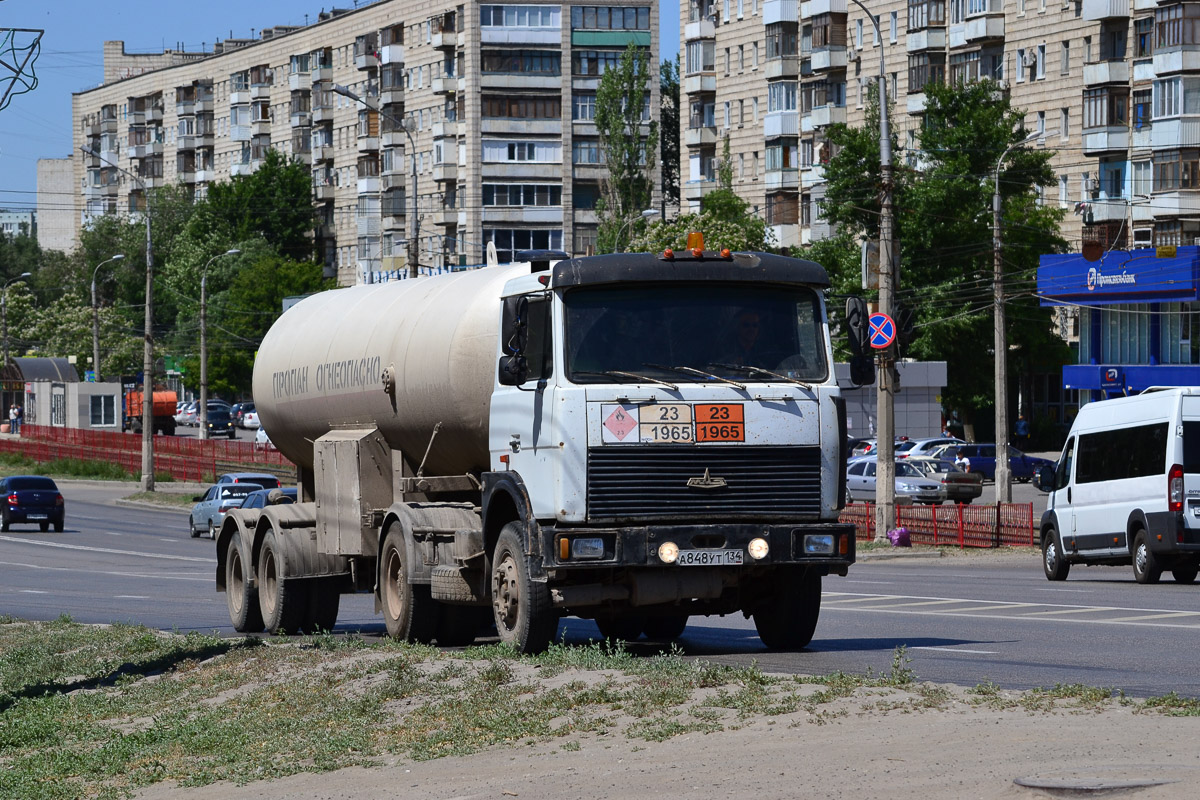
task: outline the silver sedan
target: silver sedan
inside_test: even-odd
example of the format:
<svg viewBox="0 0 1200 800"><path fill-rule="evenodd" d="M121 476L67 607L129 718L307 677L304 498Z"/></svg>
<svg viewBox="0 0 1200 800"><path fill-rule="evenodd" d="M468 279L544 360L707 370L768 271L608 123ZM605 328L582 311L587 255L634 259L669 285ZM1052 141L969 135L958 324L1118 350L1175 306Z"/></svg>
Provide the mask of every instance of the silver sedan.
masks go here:
<svg viewBox="0 0 1200 800"><path fill-rule="evenodd" d="M940 504L947 499L946 490L939 481L931 480L913 465L897 460L895 467L895 493L898 498L905 497L914 502L932 504ZM876 498L876 477L877 461L873 456L850 461L847 470L847 499L874 502Z"/></svg>

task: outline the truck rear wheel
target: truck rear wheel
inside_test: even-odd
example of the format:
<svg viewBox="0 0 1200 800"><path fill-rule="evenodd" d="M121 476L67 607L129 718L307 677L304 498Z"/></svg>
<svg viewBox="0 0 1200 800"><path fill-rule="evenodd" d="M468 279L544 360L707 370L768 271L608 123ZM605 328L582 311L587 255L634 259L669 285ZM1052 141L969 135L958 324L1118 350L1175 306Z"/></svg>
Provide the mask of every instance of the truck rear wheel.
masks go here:
<svg viewBox="0 0 1200 800"><path fill-rule="evenodd" d="M800 577L790 573L780 573L775 577L770 595L761 601L753 614L756 628L763 643L771 650L796 650L804 648L811 642L819 616L821 599L821 576L806 569Z"/></svg>
<svg viewBox="0 0 1200 800"><path fill-rule="evenodd" d="M235 630L244 633L256 633L264 630L257 589L252 587L249 577L250 560L243 558L241 532L234 532L230 538L227 546L225 568L225 581L227 604L231 621Z"/></svg>
<svg viewBox="0 0 1200 800"><path fill-rule="evenodd" d="M336 578L325 577L312 579L312 586L309 592L309 606L307 618L304 624L304 631L311 633L315 633L319 631L333 631L340 608L340 593Z"/></svg>
<svg viewBox="0 0 1200 800"><path fill-rule="evenodd" d="M409 582L405 564L407 558L403 531L399 525L393 525L385 537L380 559L380 581L381 603L388 633L394 639L411 642L430 643L438 631L440 605L432 599L429 585L416 585Z"/></svg>
<svg viewBox="0 0 1200 800"><path fill-rule="evenodd" d="M479 630L482 628L481 611L487 611L486 607L441 604L440 618L436 636L437 643L441 646L446 647L464 646L473 643Z"/></svg>
<svg viewBox="0 0 1200 800"><path fill-rule="evenodd" d="M259 558L258 577L259 606L265 630L274 633L296 633L304 626L307 619L310 599L307 583L288 579L284 548L276 530L268 530L262 542Z"/></svg>
<svg viewBox="0 0 1200 800"><path fill-rule="evenodd" d="M554 638L557 631L558 613L552 606L549 589L546 583L532 581L533 566L521 543L519 522L509 522L502 531L493 554L492 565L492 604L497 630L501 641L511 645L524 654L533 654L545 650Z"/></svg>
<svg viewBox="0 0 1200 800"><path fill-rule="evenodd" d="M603 639L631 642L638 640L643 633L643 621L632 616L596 616L595 622Z"/></svg>
<svg viewBox="0 0 1200 800"><path fill-rule="evenodd" d="M687 613L670 615L649 617L644 621L643 630L648 639L663 641L673 641L677 639L683 634L689 619Z"/></svg>

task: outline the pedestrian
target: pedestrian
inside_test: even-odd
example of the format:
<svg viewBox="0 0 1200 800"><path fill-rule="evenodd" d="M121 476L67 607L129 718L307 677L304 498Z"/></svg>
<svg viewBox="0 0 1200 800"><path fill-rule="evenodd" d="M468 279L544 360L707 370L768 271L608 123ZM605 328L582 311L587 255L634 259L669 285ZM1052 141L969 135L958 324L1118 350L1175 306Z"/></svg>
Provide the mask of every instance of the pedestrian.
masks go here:
<svg viewBox="0 0 1200 800"><path fill-rule="evenodd" d="M23 425L23 407L17 403L16 408L16 419L17 429L16 434L17 432L19 435L20 429Z"/></svg>
<svg viewBox="0 0 1200 800"><path fill-rule="evenodd" d="M957 456L954 463L965 472L970 472L970 461L964 450L960 448L957 452Z"/></svg>
<svg viewBox="0 0 1200 800"><path fill-rule="evenodd" d="M1023 413L1019 418L1014 427L1014 436L1018 449L1025 451L1028 447L1030 432L1030 426Z"/></svg>

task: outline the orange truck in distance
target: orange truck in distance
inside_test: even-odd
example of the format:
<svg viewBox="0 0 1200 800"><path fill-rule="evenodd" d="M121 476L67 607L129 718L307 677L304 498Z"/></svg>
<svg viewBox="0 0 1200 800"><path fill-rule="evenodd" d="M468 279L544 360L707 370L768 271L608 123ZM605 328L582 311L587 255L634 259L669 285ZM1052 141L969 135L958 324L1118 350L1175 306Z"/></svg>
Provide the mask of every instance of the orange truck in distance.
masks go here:
<svg viewBox="0 0 1200 800"><path fill-rule="evenodd" d="M156 390L152 394L153 412L153 431L159 434L174 435L176 426L174 416L176 412L177 396L174 391ZM141 389L130 389L125 392L124 401L123 430L139 433L143 432L143 394Z"/></svg>

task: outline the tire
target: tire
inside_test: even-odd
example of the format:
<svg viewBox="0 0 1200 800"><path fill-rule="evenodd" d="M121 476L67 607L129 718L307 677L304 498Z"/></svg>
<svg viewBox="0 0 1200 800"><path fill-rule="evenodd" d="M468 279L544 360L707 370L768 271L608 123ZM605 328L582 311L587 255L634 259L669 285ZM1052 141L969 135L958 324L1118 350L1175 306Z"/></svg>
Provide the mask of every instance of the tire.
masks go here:
<svg viewBox="0 0 1200 800"><path fill-rule="evenodd" d="M1066 579L1069 573L1070 565L1064 558L1056 535L1054 531L1047 531L1043 538L1042 547L1042 557L1044 572L1048 580L1055 581L1061 581Z"/></svg>
<svg viewBox="0 0 1200 800"><path fill-rule="evenodd" d="M812 640L819 615L821 599L821 576L806 569L800 576L790 571L775 575L773 589L768 598L760 603L753 613L755 625L761 639L768 649L784 651L798 650L807 646Z"/></svg>
<svg viewBox="0 0 1200 800"><path fill-rule="evenodd" d="M481 626L480 612L481 606L471 606L440 604L442 607L436 637L437 643L444 647L456 647L469 645L473 643Z"/></svg>
<svg viewBox="0 0 1200 800"><path fill-rule="evenodd" d="M6 510L0 513L0 531L7 532L10 530L10 519Z"/></svg>
<svg viewBox="0 0 1200 800"><path fill-rule="evenodd" d="M63 532L65 527L65 520L63 521L56 521L54 524L54 528L56 532Z"/></svg>
<svg viewBox="0 0 1200 800"><path fill-rule="evenodd" d="M251 561L243 557L241 531L233 533L227 545L225 567L225 589L228 611L234 629L241 633L257 633L265 630L257 590L250 581Z"/></svg>
<svg viewBox="0 0 1200 800"><path fill-rule="evenodd" d="M690 618L685 614L673 614L672 615L648 617L642 626L647 639L665 641L674 641L682 635Z"/></svg>
<svg viewBox="0 0 1200 800"><path fill-rule="evenodd" d="M208 535L210 539L215 541L217 534L217 530L214 523L210 518L208 525Z"/></svg>
<svg viewBox="0 0 1200 800"><path fill-rule="evenodd" d="M641 637L643 630L643 624L642 620L629 616L605 616L596 618L595 622L600 632L601 637L607 640L616 640L630 642L636 641Z"/></svg>
<svg viewBox="0 0 1200 800"><path fill-rule="evenodd" d="M268 530L261 545L258 567L258 583L259 605L265 631L272 633L296 633L303 627L308 615L309 602L307 582L288 581L287 566L281 541L276 531Z"/></svg>
<svg viewBox="0 0 1200 800"><path fill-rule="evenodd" d="M42 532L48 532L50 527L50 521L43 521L39 523L39 527Z"/></svg>
<svg viewBox="0 0 1200 800"><path fill-rule="evenodd" d="M534 654L544 651L554 639L558 625L558 612L552 607L549 589L545 581L532 581L533 569L532 560L524 552L521 542L520 523L515 521L507 524L502 530L492 556L492 578L491 583L493 612L500 641L510 645L523 654Z"/></svg>
<svg viewBox="0 0 1200 800"><path fill-rule="evenodd" d="M319 578L311 580L312 586L309 593L309 607L307 617L303 625L305 631L311 634L321 631L329 632L334 629L340 608L340 594L335 578Z"/></svg>
<svg viewBox="0 0 1200 800"><path fill-rule="evenodd" d="M1134 540L1133 556L1132 560L1135 579L1140 584L1153 584L1159 581L1163 570L1156 558L1147 546L1147 537L1144 530L1138 530Z"/></svg>
<svg viewBox="0 0 1200 800"><path fill-rule="evenodd" d="M1195 583L1198 574L1200 574L1200 569L1197 564L1193 563L1192 564L1172 569L1171 572L1175 582L1178 583L1188 585Z"/></svg>
<svg viewBox="0 0 1200 800"><path fill-rule="evenodd" d="M380 580L381 604L388 633L394 639L411 642L429 643L434 639L438 630L441 605L432 599L429 585L411 584L408 580L406 566L407 556L403 531L399 525L393 525L386 536L380 557Z"/></svg>
<svg viewBox="0 0 1200 800"><path fill-rule="evenodd" d="M189 514L189 531L191 538L198 538L199 534L195 526L194 521Z"/></svg>

